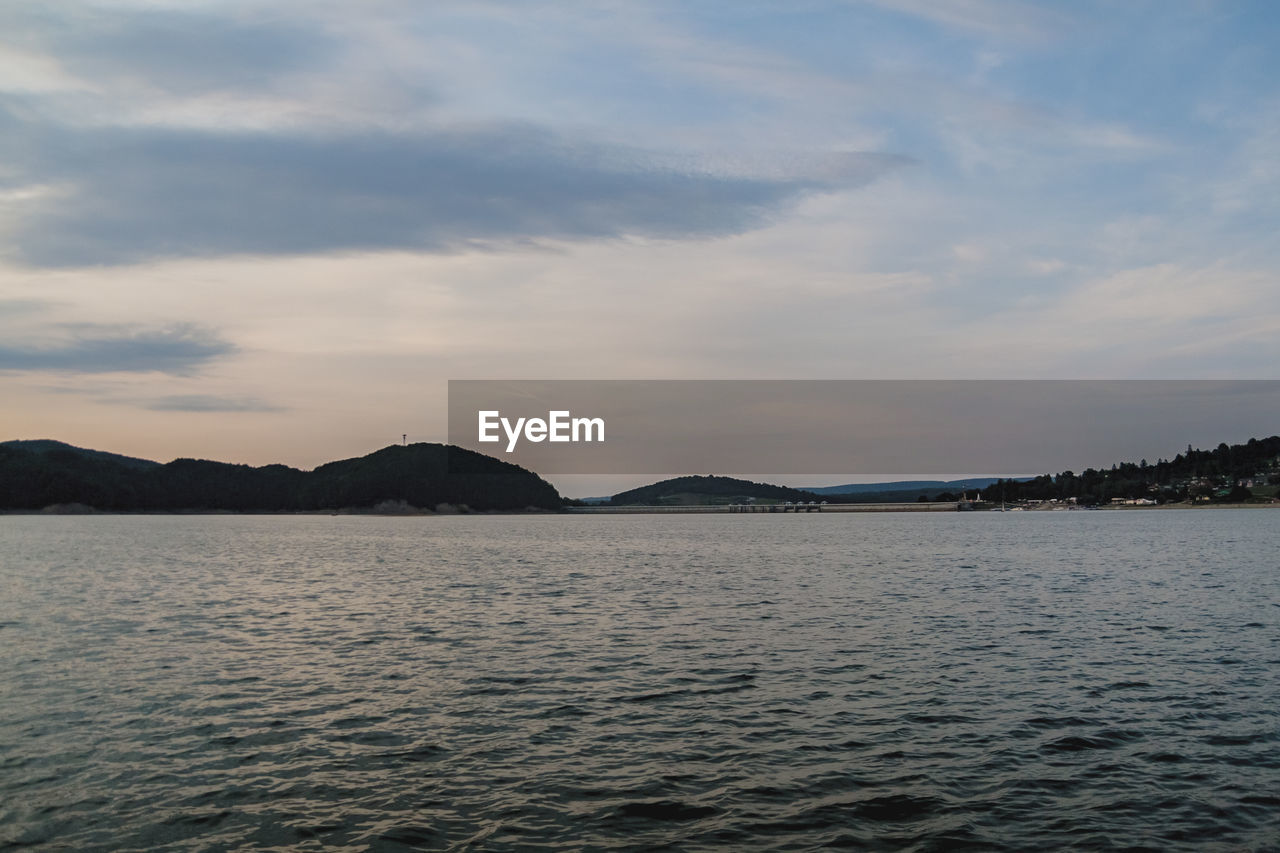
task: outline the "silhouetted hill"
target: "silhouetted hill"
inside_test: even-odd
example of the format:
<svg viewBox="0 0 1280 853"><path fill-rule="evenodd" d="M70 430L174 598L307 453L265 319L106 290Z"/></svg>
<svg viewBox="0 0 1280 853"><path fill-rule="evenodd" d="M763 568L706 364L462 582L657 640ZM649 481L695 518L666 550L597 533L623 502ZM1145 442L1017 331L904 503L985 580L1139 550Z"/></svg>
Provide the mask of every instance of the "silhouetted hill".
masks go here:
<svg viewBox="0 0 1280 853"><path fill-rule="evenodd" d="M759 501L827 501L831 503L873 503L914 502L923 494L931 499L952 491L975 490L977 484L985 485L998 482L995 478L981 478L950 482L942 481L901 481L872 484L857 484L816 489L798 489L726 477L692 476L666 480L620 493L611 499L597 500L615 505L708 504L741 503L749 498Z"/></svg>
<svg viewBox="0 0 1280 853"><path fill-rule="evenodd" d="M686 476L666 480L617 494L609 501L613 505L700 504L741 502L748 498L776 501L819 501L823 499L814 493L786 487L720 476Z"/></svg>
<svg viewBox="0 0 1280 853"><path fill-rule="evenodd" d="M59 441L47 439L37 439L35 440L15 440L0 442L0 447L12 447L37 453L66 452L101 460L111 460L131 467L146 468L161 465L158 462L101 451L81 448Z"/></svg>
<svg viewBox="0 0 1280 853"><path fill-rule="evenodd" d="M563 503L554 488L535 474L517 466L464 449L424 443L384 448L368 456L329 463L307 473L281 464L255 467L204 460L179 459L163 465L49 442L0 442L0 509L38 509L55 504L82 504L107 511L167 511L190 510L291 511L374 507L383 502L403 502L414 507L433 508L440 504L465 505L474 510L557 509Z"/></svg>
<svg viewBox="0 0 1280 853"><path fill-rule="evenodd" d="M464 504L474 509L560 508L561 500L554 487L536 475L518 466L465 449L435 444L416 444L405 446L393 445L363 457L332 462L314 469L305 489L309 502L315 507L368 506L387 499L403 500L413 506L432 507L441 503Z"/></svg>

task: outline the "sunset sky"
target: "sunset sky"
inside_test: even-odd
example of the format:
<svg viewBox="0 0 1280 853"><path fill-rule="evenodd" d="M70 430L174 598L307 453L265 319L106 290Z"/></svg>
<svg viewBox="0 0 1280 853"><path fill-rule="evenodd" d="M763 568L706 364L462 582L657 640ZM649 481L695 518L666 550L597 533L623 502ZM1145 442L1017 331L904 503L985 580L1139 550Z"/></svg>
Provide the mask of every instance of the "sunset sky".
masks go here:
<svg viewBox="0 0 1280 853"><path fill-rule="evenodd" d="M0 4L0 438L46 438L164 461L180 456L310 467L400 441L445 439L446 379L707 378L1276 378L1280 339L1280 7L1271 2L1012 3L999 0L818 0L706 2L151 2L17 1Z"/></svg>

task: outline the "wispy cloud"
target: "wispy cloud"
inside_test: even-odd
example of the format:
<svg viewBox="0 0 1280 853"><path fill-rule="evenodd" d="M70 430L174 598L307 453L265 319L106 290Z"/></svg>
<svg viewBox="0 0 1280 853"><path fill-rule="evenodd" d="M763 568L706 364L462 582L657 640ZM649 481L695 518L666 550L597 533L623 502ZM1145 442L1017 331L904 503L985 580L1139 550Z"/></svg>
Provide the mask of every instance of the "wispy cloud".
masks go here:
<svg viewBox="0 0 1280 853"><path fill-rule="evenodd" d="M204 413L213 412L274 412L283 411L282 407L251 397L232 397L209 394L176 394L140 401L142 407L151 411Z"/></svg>
<svg viewBox="0 0 1280 853"><path fill-rule="evenodd" d="M156 372L180 375L189 373L215 359L233 353L236 348L210 331L194 325L181 325L163 329L121 330L110 327L82 325L72 328L64 340L54 343L0 346L0 371L63 371L84 373L137 372Z"/></svg>
<svg viewBox="0 0 1280 853"><path fill-rule="evenodd" d="M0 299L0 318L9 318L41 313L52 307L55 303L47 300L28 298Z"/></svg>
<svg viewBox="0 0 1280 853"><path fill-rule="evenodd" d="M26 202L9 226L9 253L22 263L41 266L129 263L165 257L303 253L377 249L444 251L504 240L611 238L630 236L681 238L725 235L753 228L804 195L865 184L906 161L888 155L849 153L809 175L764 178L669 170L644 152L576 143L537 127L509 124L444 130L430 135L361 134L326 136L131 129L82 133L62 127L27 128L0 146L9 161L23 164L29 182L63 184L68 192L39 195Z"/></svg>
<svg viewBox="0 0 1280 853"><path fill-rule="evenodd" d="M283 17L263 10L203 10L198 8L106 6L70 0L56 4L12 3L0 8L0 29L21 35L25 53L13 52L11 61L27 72L16 85L46 89L126 84L184 95L213 91L260 89L276 77L321 66L333 58L339 42L302 16Z"/></svg>

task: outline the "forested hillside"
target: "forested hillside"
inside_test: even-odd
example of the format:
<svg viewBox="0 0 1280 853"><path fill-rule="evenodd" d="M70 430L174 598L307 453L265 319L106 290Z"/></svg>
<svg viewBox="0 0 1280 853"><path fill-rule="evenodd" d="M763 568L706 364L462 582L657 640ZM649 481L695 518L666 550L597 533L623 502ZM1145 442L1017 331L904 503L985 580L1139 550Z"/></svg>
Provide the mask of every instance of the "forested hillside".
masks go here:
<svg viewBox="0 0 1280 853"><path fill-rule="evenodd" d="M463 505L475 510L556 509L563 503L555 489L540 477L518 466L459 448L427 443L388 447L364 457L328 463L308 472L281 465L255 467L204 460L182 459L162 464L77 448L55 441L0 443L0 510L34 510L53 505L80 504L107 511L168 511L191 510L294 511L373 507L386 502L403 502L411 507L433 508L440 504Z"/></svg>

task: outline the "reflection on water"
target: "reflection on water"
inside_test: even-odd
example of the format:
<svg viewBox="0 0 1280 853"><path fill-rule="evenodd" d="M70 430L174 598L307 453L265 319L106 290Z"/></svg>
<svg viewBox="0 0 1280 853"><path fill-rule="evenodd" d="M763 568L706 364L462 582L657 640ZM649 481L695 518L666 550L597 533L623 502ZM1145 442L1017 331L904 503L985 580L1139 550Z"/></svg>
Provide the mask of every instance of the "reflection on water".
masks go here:
<svg viewBox="0 0 1280 853"><path fill-rule="evenodd" d="M1269 511L931 515L411 517L0 517L0 848L217 849L238 847L306 849L854 848L1263 847L1280 839L1280 516Z"/></svg>

